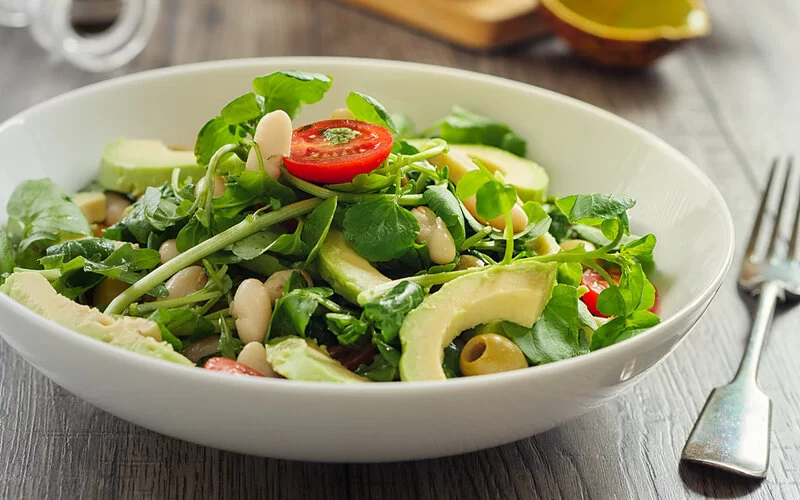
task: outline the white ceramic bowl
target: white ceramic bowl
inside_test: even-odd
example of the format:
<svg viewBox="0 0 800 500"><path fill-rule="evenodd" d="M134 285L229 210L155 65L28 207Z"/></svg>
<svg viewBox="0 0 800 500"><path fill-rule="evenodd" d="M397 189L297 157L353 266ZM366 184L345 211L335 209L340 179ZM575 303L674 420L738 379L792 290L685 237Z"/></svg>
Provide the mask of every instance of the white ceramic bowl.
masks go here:
<svg viewBox="0 0 800 500"><path fill-rule="evenodd" d="M50 323L0 294L0 326L4 339L36 368L60 386L112 414L161 433L213 447L264 456L317 461L388 461L427 458L466 452L510 442L553 428L618 396L673 350L706 310L730 266L733 248L732 220L721 195L704 174L679 152L645 131L609 113L558 94L508 80L448 68L375 60L322 58L276 58L205 63L141 73L96 84L47 101L6 121L0 128L0 206L4 206L13 187L24 179L50 176L70 192L79 189L95 176L103 144L119 137L161 138L170 144L192 144L201 125L232 98L248 90L253 77L281 69L303 69L333 75L335 85L321 104L306 107L296 124L324 117L342 104L348 92L355 89L373 95L389 109L408 113L423 127L445 114L456 103L506 122L529 141L530 156L550 170L553 193L608 192L631 195L641 200L632 213L634 231L657 234L658 286L662 295L663 323L637 337L581 357L519 371L440 382L376 384L355 386L235 377L171 364L112 347Z"/></svg>

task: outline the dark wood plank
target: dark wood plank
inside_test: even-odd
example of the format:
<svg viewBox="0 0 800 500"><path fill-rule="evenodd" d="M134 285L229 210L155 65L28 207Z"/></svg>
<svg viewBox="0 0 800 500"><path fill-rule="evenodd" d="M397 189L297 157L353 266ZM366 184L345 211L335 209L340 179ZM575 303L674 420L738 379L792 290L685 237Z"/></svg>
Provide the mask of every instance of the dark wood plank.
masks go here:
<svg viewBox="0 0 800 500"><path fill-rule="evenodd" d="M796 415L800 412L799 377L792 354L800 352L800 338L792 332L800 311L780 314L767 349L760 382L775 402L772 467L766 482L758 484L703 470L677 465L681 447L711 387L725 383L735 370L749 322L749 301L741 299L731 278L693 334L639 385L614 403L552 431L511 445L458 457L409 463L374 465L309 464L264 459L217 451L170 439L109 416L61 390L22 361L5 343L0 348L0 498L84 497L88 498L213 497L267 496L273 498L681 498L699 496L773 498L800 498L800 435ZM722 189L735 217L739 243L744 240L757 199L757 183L768 155L791 148L800 102L793 94L799 77L790 52L797 44L798 9L786 0L757 10L743 0L712 4L715 36L668 58L651 71L619 75L575 61L556 41L545 41L527 49L493 57L465 52L337 4L306 0L242 1L233 9L212 0L177 0L165 3L158 29L144 53L124 72L209 59L277 55L341 55L411 60L487 72L550 88L610 110L660 135L698 163ZM0 29L0 120L55 94L101 79L61 64L50 64L24 31Z"/></svg>

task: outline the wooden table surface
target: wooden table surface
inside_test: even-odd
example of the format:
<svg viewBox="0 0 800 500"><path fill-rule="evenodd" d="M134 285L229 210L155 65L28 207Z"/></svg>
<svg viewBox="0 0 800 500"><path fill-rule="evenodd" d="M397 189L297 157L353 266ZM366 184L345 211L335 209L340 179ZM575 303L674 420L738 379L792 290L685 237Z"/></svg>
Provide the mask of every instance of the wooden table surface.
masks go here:
<svg viewBox="0 0 800 500"><path fill-rule="evenodd" d="M223 452L168 438L107 415L54 385L0 341L0 498L205 498L254 496L277 498L644 498L725 497L800 498L800 332L800 308L779 312L763 358L759 383L774 402L771 466L766 480L758 483L678 463L681 448L711 388L726 383L735 371L749 326L752 303L739 295L731 274L708 312L685 342L630 392L603 408L549 432L496 449L437 460L381 465L311 464L264 459ZM144 53L122 73L196 61L240 57L290 55L357 56L409 60L486 72L556 90L619 114L662 137L696 162L720 186L734 216L739 249L743 247L770 157L782 153L800 153L800 69L795 51L800 45L800 7L790 0L758 4L748 0L710 0L714 35L683 48L648 71L623 73L598 69L578 61L558 42L550 39L501 56L465 52L340 5L309 0L242 0L225 4L211 0L172 0L164 5L158 29ZM51 62L23 30L0 29L0 120L52 96L104 78Z"/></svg>

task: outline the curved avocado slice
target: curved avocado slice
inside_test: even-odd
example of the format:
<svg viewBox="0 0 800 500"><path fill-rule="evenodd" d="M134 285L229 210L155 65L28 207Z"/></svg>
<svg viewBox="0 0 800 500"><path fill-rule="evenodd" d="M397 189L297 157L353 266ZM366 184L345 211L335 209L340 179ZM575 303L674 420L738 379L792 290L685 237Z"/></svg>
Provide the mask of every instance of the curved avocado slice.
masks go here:
<svg viewBox="0 0 800 500"><path fill-rule="evenodd" d="M286 378L291 380L346 383L362 383L371 381L348 370L340 363L326 354L320 349L309 344L306 340L296 337L289 337L275 344L267 346L267 360L271 365L274 371Z"/></svg>
<svg viewBox="0 0 800 500"><path fill-rule="evenodd" d="M446 284L438 291L427 297L422 304L408 314L402 324L399 334L402 345L400 368L401 380L408 381L446 380L442 366L444 349L463 331L492 321L503 320L530 327L539 319L550 297L556 280L557 264L531 261L521 261L513 264L491 266L485 270L462 276Z"/></svg>
<svg viewBox="0 0 800 500"><path fill-rule="evenodd" d="M507 182L515 187L518 195L522 201L528 201L545 202L549 183L549 177L545 169L532 161L495 147L483 145L450 144L450 152L438 155L428 160L433 164L439 167L448 166L450 180L457 184L463 175L470 171L478 168L471 159L477 159L492 172L498 171L502 174ZM424 144L424 140L411 140L411 144L420 147Z"/></svg>
<svg viewBox="0 0 800 500"><path fill-rule="evenodd" d="M72 301L56 292L45 277L36 272L18 272L10 275L3 286L3 291L10 297L32 311L67 328L109 344L152 357L190 366L194 366L193 362L173 350L171 345L161 340L161 331L156 323L144 318L126 317L116 318L103 314L98 310Z"/></svg>
<svg viewBox="0 0 800 500"><path fill-rule="evenodd" d="M197 164L193 151L172 150L158 140L120 139L106 145L103 153L101 165L97 180L105 189L138 195L144 192L150 186L155 187L171 180L172 170L179 167L181 180L191 177L196 181L205 174L206 167Z"/></svg>
<svg viewBox="0 0 800 500"><path fill-rule="evenodd" d="M321 247L317 261L318 269L323 279L331 285L335 292L341 295L351 303L359 305L358 296L361 292L390 281L390 279L381 273L362 257L349 245L340 231L331 229L325 241Z"/></svg>

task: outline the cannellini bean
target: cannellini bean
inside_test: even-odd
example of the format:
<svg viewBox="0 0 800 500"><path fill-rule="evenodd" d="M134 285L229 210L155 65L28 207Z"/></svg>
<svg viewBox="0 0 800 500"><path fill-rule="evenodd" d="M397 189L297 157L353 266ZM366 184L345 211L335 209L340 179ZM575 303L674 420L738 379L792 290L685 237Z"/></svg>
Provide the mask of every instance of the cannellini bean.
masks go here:
<svg viewBox="0 0 800 500"><path fill-rule="evenodd" d="M94 290L93 295L93 303L95 307L103 308L109 305L113 300L127 289L130 285L124 282L110 278L104 278Z"/></svg>
<svg viewBox="0 0 800 500"><path fill-rule="evenodd" d="M181 270L169 279L165 285L169 293L167 299L172 299L184 297L201 290L206 286L208 279L206 274L203 268L199 266L191 266Z"/></svg>
<svg viewBox="0 0 800 500"><path fill-rule="evenodd" d="M565 241L560 244L560 248L564 251L569 251L583 244L585 251L589 252L595 250L596 246L590 242L584 240L577 239L573 240L569 240Z"/></svg>
<svg viewBox="0 0 800 500"><path fill-rule="evenodd" d="M280 166L283 157L289 155L291 147L292 132L292 125L290 117L283 110L277 110L267 114L259 121L254 134L254 141L259 145L265 170L269 176L276 180L280 175ZM259 164L255 147L249 153L245 169L252 171L259 171Z"/></svg>
<svg viewBox="0 0 800 500"><path fill-rule="evenodd" d="M209 356L218 352L218 347L220 336L211 336L188 345L182 352L183 355L195 363L205 357Z"/></svg>
<svg viewBox="0 0 800 500"><path fill-rule="evenodd" d="M347 108L339 108L332 112L330 116L330 120L354 120L356 119L353 113Z"/></svg>
<svg viewBox="0 0 800 500"><path fill-rule="evenodd" d="M161 244L159 248L159 252L161 257L161 264L164 264L169 261L180 255L180 252L177 250L176 239L170 239L165 241Z"/></svg>
<svg viewBox="0 0 800 500"><path fill-rule="evenodd" d="M284 270L282 271L278 271L272 274L264 283L265 288L270 297L271 304L274 305L278 298L282 297L286 281L290 278L291 274L297 270ZM298 270L305 278L309 287L314 285L311 277L307 272Z"/></svg>
<svg viewBox="0 0 800 500"><path fill-rule="evenodd" d="M254 370L264 376L269 377L280 377L273 369L271 365L266 358L266 349L262 342L248 342L237 357L238 362Z"/></svg>
<svg viewBox="0 0 800 500"><path fill-rule="evenodd" d="M418 222L420 227L420 231L416 241L419 243L426 243L428 248L430 259L436 264L443 265L452 262L456 255L456 250L454 241L444 221L440 218L429 208L424 206L420 206L411 210L412 215L414 215Z"/></svg>
<svg viewBox="0 0 800 500"><path fill-rule="evenodd" d="M234 319L239 337L244 343L257 342L263 342L267 331L272 313L272 307L269 295L265 286L261 281L252 278L243 281L237 289L230 307L231 313Z"/></svg>
<svg viewBox="0 0 800 500"><path fill-rule="evenodd" d="M217 198L222 196L225 191L225 180L220 176L214 176L214 185L213 198ZM206 187L206 177L202 177L197 183L195 187L195 196L199 197L201 193L205 191Z"/></svg>
<svg viewBox="0 0 800 500"><path fill-rule="evenodd" d="M517 204L513 207L511 212L512 220L512 226L515 233L523 231L528 226L528 218L521 206ZM479 217L477 213L476 200L474 195L463 200L464 205L470 213L474 217L480 222L486 224L485 220ZM487 223L499 231L504 231L506 226L505 217L506 216L501 215Z"/></svg>
<svg viewBox="0 0 800 500"><path fill-rule="evenodd" d="M485 266L485 262L479 258L472 255L462 255L459 260L454 269L455 270L462 270L472 268L482 267Z"/></svg>
<svg viewBox="0 0 800 500"><path fill-rule="evenodd" d="M130 201L120 194L112 192L106 192L106 213L105 224L109 226L113 225L120 221L124 216L126 211L131 205Z"/></svg>

